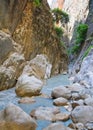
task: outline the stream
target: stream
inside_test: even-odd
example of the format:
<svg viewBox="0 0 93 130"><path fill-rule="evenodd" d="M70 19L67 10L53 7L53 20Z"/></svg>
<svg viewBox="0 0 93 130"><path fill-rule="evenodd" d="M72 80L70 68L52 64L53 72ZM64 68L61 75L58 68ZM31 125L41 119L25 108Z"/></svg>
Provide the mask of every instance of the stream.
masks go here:
<svg viewBox="0 0 93 130"><path fill-rule="evenodd" d="M12 103L22 108L25 112L29 114L32 110L36 108L41 106L45 107L48 106L46 107L51 107L55 106L53 104L53 99L49 98L40 97L39 95L39 97L35 97L36 102L32 104L19 104L18 101L20 98L16 96L15 92L15 88L11 88L13 89L5 90L0 92L0 110L4 109L5 108L7 104ZM46 85L43 87L42 92L44 94L46 94L50 96L51 94L52 89L55 87L62 85L64 86L65 85L69 85L70 83L68 79L68 75L58 75L56 76L55 76L47 80ZM50 121L41 120L37 120L37 122L38 126L36 130L41 130L51 123ZM72 121L70 120L69 120L65 122L61 122L66 126ZM64 107L60 107L60 109L62 112L66 112L66 109Z"/></svg>

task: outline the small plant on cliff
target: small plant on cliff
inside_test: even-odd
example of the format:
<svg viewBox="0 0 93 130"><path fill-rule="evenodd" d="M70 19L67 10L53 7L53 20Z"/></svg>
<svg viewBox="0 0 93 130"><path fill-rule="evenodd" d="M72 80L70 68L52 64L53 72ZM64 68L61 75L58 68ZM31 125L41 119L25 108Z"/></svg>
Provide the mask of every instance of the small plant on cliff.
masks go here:
<svg viewBox="0 0 93 130"><path fill-rule="evenodd" d="M88 25L86 24L80 24L77 28L76 33L77 37L76 35L76 42L74 43L79 44L80 44L84 42L85 40L88 28Z"/></svg>
<svg viewBox="0 0 93 130"><path fill-rule="evenodd" d="M61 27L56 27L54 28L58 37L61 38L63 34L63 31Z"/></svg>
<svg viewBox="0 0 93 130"><path fill-rule="evenodd" d="M58 8L56 8L52 10L53 18L54 18L54 22L58 23L61 22L61 24L66 23L70 22L69 21L69 15L65 12Z"/></svg>
<svg viewBox="0 0 93 130"><path fill-rule="evenodd" d="M86 51L85 52L83 56L82 60L87 56L88 56L89 53L92 48L93 50L93 45L90 45Z"/></svg>
<svg viewBox="0 0 93 130"><path fill-rule="evenodd" d="M74 46L73 45L71 52L73 53L71 54L78 53L82 44L85 40L88 28L88 25L86 24L79 24L79 25L76 30L76 38Z"/></svg>
<svg viewBox="0 0 93 130"><path fill-rule="evenodd" d="M35 0L33 1L36 6L40 6L41 4L41 0Z"/></svg>

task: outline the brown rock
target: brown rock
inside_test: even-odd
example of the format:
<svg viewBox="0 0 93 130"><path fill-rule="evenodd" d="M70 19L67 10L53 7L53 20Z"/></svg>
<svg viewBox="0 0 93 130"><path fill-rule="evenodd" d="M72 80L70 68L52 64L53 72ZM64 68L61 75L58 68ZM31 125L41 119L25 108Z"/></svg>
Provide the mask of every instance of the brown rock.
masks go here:
<svg viewBox="0 0 93 130"><path fill-rule="evenodd" d="M54 105L59 106L63 106L67 104L68 100L64 98L60 97L60 98L55 99L53 102Z"/></svg>
<svg viewBox="0 0 93 130"><path fill-rule="evenodd" d="M70 114L68 113L59 113L55 115L54 116L53 121L66 121L70 118Z"/></svg>
<svg viewBox="0 0 93 130"><path fill-rule="evenodd" d="M26 130L36 130L36 127L37 125L34 119L33 119L28 115L20 108L19 107L12 104L11 104L9 105L5 108L5 109L0 112L0 130L21 130L19 129Z"/></svg>
<svg viewBox="0 0 93 130"><path fill-rule="evenodd" d="M16 82L18 77L22 71L22 70L24 66L25 59L23 54L20 54L16 52L12 54L11 54L7 60L3 63L4 64L0 66L0 90L8 89L9 88L14 87L14 86Z"/></svg>

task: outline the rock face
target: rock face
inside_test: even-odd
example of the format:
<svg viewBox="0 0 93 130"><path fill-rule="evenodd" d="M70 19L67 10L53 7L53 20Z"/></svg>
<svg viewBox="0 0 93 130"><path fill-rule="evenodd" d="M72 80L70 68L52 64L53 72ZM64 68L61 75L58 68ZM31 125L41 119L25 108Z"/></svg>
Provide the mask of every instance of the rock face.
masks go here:
<svg viewBox="0 0 93 130"><path fill-rule="evenodd" d="M50 10L46 0L42 0L40 4L40 6L34 5L36 4L32 1L22 0L15 1L17 0L11 1L13 0L8 1L4 0L3 1L1 0L0 9L0 16L2 16L2 19L0 19L0 23L1 29L6 31L8 30L15 40L16 42L21 44L23 48L23 52L27 61L33 58L38 54L45 54L48 56L51 63L53 65L52 72L54 74L60 73L66 70L67 70L67 68L68 58L64 47L60 46L59 40L54 30L52 16L49 10ZM21 13L16 13L19 12ZM22 15L23 14L25 15Z"/></svg>
<svg viewBox="0 0 93 130"><path fill-rule="evenodd" d="M14 87L15 84L17 79L21 72L24 66L24 63L25 59L23 55L21 54L19 54L15 52L16 53L11 54L9 58L0 66L0 90L8 89L9 88Z"/></svg>
<svg viewBox="0 0 93 130"><path fill-rule="evenodd" d="M21 130L19 129L26 130L36 130L36 127L37 125L34 119L33 119L28 115L20 108L19 107L12 104L11 104L7 106L4 110L0 111L0 130Z"/></svg>
<svg viewBox="0 0 93 130"><path fill-rule="evenodd" d="M75 0L72 0L68 1L70 0L65 0L63 7L63 10L67 12L69 14L70 20L67 27L68 28L67 31L68 37L70 40L75 37L72 35L74 35L73 31L74 32L77 25L81 22L85 23L84 22L86 21L89 11L89 7L88 9L89 5L89 0L81 1L83 0L77 0L79 1Z"/></svg>
<svg viewBox="0 0 93 130"><path fill-rule="evenodd" d="M4 33L5 32L0 31L0 65L6 58L7 60L8 55L12 52L14 51L13 42L13 41L8 34Z"/></svg>
<svg viewBox="0 0 93 130"><path fill-rule="evenodd" d="M75 77L74 82L78 82L83 85L87 87L87 88L92 87L93 87L93 70L92 72L93 68L93 51L92 49L88 56L84 59L81 65L81 68L77 75Z"/></svg>

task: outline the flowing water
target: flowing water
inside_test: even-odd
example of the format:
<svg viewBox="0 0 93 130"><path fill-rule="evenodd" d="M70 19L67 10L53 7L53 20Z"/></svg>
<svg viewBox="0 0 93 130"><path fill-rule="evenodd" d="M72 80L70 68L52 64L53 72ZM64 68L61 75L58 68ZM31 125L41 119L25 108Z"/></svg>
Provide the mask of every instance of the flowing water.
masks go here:
<svg viewBox="0 0 93 130"><path fill-rule="evenodd" d="M50 98L38 97L34 98L36 99L36 102L32 104L19 104L18 101L20 98L16 96L15 92L15 88L13 88L8 90L2 91L0 93L0 110L4 109L7 104L12 103L19 106L20 107L27 113L29 114L31 111L32 110L41 106L53 107L53 100ZM69 85L68 75L59 75L54 77L53 77L47 80L46 85L43 87L42 92L42 93L46 94L50 96L51 94L52 89L58 86L63 85L63 86L65 85ZM37 124L38 124L37 130L41 130L47 126L47 125L51 123L52 122L48 121L37 120ZM67 126L71 121L72 120L69 120L65 122L61 122L63 123ZM64 107L60 107L60 110L64 112L66 112L65 108Z"/></svg>

